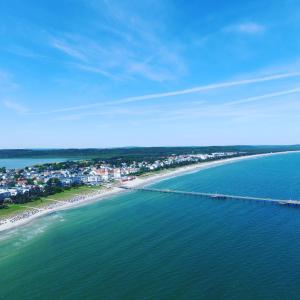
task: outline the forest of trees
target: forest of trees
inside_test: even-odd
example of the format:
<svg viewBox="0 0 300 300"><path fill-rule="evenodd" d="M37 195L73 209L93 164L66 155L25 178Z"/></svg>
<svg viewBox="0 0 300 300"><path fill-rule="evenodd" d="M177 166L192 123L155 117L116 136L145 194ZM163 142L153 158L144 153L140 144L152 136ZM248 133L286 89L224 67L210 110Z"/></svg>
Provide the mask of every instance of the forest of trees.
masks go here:
<svg viewBox="0 0 300 300"><path fill-rule="evenodd" d="M0 158L36 158L63 157L73 159L85 159L96 158L105 160L112 159L123 159L128 158L138 160L145 158L149 159L152 158L154 159L159 157L173 155L171 154L179 155L183 154L200 153L225 152L236 151L241 152L245 151L249 154L254 154L258 153L271 152L300 150L300 145L293 145L281 146L273 145L261 146L239 145L232 146L204 146L182 147L139 147L117 148L99 149L95 148L85 149L44 149L40 150L28 149L0 149Z"/></svg>

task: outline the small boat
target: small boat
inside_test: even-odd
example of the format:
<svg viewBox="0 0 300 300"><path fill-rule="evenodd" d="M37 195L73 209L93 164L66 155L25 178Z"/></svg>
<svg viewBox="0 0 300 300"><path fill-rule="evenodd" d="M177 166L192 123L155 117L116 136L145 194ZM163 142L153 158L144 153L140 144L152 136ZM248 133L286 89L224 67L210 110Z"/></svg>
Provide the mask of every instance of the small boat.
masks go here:
<svg viewBox="0 0 300 300"><path fill-rule="evenodd" d="M224 195L221 195L215 194L211 196L213 197L211 198L219 200L224 200L228 198Z"/></svg>

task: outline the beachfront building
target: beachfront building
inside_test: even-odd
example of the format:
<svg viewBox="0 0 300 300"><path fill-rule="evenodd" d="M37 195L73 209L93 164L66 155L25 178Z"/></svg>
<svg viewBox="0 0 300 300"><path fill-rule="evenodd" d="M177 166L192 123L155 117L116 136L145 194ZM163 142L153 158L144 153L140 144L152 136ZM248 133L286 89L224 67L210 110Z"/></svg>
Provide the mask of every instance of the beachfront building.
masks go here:
<svg viewBox="0 0 300 300"><path fill-rule="evenodd" d="M16 196L18 193L18 189L16 188L10 188L12 189L8 189L9 194L11 195L9 196Z"/></svg>
<svg viewBox="0 0 300 300"><path fill-rule="evenodd" d="M3 200L10 197L10 192L8 190L0 189L0 201L4 201Z"/></svg>
<svg viewBox="0 0 300 300"><path fill-rule="evenodd" d="M119 168L114 168L113 171L113 177L116 181L117 180L121 179L121 169Z"/></svg>
<svg viewBox="0 0 300 300"><path fill-rule="evenodd" d="M102 180L101 176L95 175L87 175L82 177L82 181L84 184L93 185L97 185L101 183L102 181Z"/></svg>
<svg viewBox="0 0 300 300"><path fill-rule="evenodd" d="M100 177L102 181L108 181L109 179L109 169L106 167L102 167L98 168L92 168L92 171L90 173L91 175L98 176Z"/></svg>

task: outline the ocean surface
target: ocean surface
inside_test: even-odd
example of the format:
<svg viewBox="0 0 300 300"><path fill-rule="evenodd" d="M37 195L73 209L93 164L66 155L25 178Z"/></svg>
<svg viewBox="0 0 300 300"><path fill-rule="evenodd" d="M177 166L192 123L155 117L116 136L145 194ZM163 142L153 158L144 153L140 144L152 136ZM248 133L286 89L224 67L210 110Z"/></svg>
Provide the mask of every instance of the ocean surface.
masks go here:
<svg viewBox="0 0 300 300"><path fill-rule="evenodd" d="M55 213L37 220L21 228L0 234L0 299L147 299L300 299L300 209L277 205L231 200L207 200L200 197L146 192L130 192L85 206ZM289 199L300 199L300 154L295 153L242 161L208 169L159 182L154 187L174 189Z"/></svg>
<svg viewBox="0 0 300 300"><path fill-rule="evenodd" d="M33 166L33 165L49 163L62 162L70 160L74 161L84 159L89 159L91 158L83 157L56 157L52 158L51 157L47 158L10 158L8 159L0 158L0 167L5 167L9 169L19 168L23 168L29 166Z"/></svg>
<svg viewBox="0 0 300 300"><path fill-rule="evenodd" d="M23 168L27 166L32 166L34 165L48 163L61 162L65 161L70 160L70 157L69 159L67 158L17 158L3 159L4 158L0 159L0 167L5 167L9 169L19 168ZM71 159L71 160L75 160L73 159Z"/></svg>

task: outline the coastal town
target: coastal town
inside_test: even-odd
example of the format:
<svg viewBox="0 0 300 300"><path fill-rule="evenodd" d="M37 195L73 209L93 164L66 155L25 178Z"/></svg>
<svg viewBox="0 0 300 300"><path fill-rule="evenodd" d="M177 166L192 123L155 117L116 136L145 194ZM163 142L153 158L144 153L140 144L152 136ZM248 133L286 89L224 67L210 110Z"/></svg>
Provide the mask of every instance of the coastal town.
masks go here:
<svg viewBox="0 0 300 300"><path fill-rule="evenodd" d="M26 167L22 169L12 169L0 168L0 207L4 208L6 204L13 203L17 204L29 202L40 197L52 195L73 187L88 186L106 186L113 183L124 183L133 180L138 176L150 172L208 161L243 155L245 153L239 152L215 152L208 154L197 154L175 155L164 157L158 160L149 160L125 162L119 159L111 162L92 160L69 161L57 163L51 163Z"/></svg>

